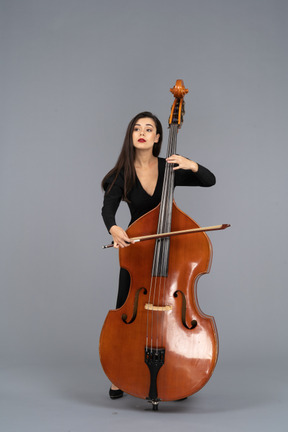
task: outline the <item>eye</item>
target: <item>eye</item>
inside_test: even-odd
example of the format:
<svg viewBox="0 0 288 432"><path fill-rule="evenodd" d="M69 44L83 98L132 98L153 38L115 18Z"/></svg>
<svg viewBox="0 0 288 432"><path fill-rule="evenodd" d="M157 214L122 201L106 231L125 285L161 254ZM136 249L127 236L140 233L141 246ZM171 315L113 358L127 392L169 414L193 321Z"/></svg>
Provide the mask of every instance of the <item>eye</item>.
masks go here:
<svg viewBox="0 0 288 432"><path fill-rule="evenodd" d="M148 132L152 132L152 129L148 128L147 131Z"/></svg>

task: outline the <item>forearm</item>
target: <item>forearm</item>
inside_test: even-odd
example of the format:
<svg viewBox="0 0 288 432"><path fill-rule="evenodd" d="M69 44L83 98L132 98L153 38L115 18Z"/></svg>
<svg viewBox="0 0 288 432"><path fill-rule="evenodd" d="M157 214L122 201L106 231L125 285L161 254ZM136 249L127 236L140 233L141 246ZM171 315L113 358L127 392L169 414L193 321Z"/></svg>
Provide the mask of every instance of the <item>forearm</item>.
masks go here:
<svg viewBox="0 0 288 432"><path fill-rule="evenodd" d="M203 166L197 163L197 171L188 170L180 169L175 172L175 186L195 186L210 187L216 184L216 179L213 173L209 170Z"/></svg>

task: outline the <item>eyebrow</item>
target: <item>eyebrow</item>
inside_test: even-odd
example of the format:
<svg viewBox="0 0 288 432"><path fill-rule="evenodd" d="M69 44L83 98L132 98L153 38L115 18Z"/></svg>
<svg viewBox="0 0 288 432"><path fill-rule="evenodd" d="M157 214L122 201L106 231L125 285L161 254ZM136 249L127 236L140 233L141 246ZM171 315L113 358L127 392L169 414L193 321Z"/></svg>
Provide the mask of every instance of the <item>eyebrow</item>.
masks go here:
<svg viewBox="0 0 288 432"><path fill-rule="evenodd" d="M149 126L154 127L152 124L147 124L144 126ZM135 126L141 126L141 124L135 124Z"/></svg>

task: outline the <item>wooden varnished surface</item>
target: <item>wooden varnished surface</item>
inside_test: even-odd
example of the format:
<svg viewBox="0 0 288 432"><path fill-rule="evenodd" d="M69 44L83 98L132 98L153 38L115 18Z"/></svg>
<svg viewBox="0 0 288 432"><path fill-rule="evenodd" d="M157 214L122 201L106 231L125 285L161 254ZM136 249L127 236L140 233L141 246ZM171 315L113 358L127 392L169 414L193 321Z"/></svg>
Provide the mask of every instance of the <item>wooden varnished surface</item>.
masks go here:
<svg viewBox="0 0 288 432"><path fill-rule="evenodd" d="M190 395L201 389L211 377L217 361L218 353L218 343L217 330L213 318L204 314L199 307L197 299L197 281L200 275L209 271L212 252L212 246L206 233L198 233L170 238L170 249L169 270L167 278L154 277L151 282L151 272L155 240L135 244L120 251L120 265L129 271L131 278L130 292L126 302L120 309L109 312L105 321L100 338L100 358L105 373L113 383L128 393L144 399L149 395L150 373L144 361L144 355L147 338L149 346L165 348L165 361L159 372L157 380L158 397L163 400L176 400ZM153 215L148 213L141 218L141 227L138 221L129 228L129 237L138 235L138 229L144 235L156 231ZM173 204L172 230L191 228L199 226ZM197 325L193 330L186 329L182 322L182 295L174 296L176 290L181 290L187 298L185 320L189 328L192 320L197 320ZM146 288L147 294L141 289L138 300L137 317L131 324L125 324L122 319L123 314L127 314L127 323L131 319L134 305L136 291L142 287ZM171 306L169 310L151 312L144 308L148 302L156 306ZM149 213L159 212L158 207Z"/></svg>

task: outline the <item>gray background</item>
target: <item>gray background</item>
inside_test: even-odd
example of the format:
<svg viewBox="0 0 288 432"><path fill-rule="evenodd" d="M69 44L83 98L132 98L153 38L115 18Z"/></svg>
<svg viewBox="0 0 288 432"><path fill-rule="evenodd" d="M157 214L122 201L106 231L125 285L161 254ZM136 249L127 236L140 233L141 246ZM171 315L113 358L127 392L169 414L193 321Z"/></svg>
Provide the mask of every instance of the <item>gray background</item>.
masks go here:
<svg viewBox="0 0 288 432"><path fill-rule="evenodd" d="M102 429L131 430L159 426L172 430L187 423L194 431L287 431L287 377L287 190L287 0L166 0L106 0L1 0L1 102L0 206L1 291L0 314L1 356L1 430L8 432L92 431ZM109 383L102 371L98 357L98 339L107 311L115 305L118 274L118 256L115 250L102 250L101 245L111 241L100 216L102 202L101 179L116 161L128 122L138 112L149 109L159 116L165 128L164 157L168 133L166 125L173 98L169 91L179 77L190 90L186 98L186 115L178 139L178 151L210 168L217 176L217 185L210 189L176 189L175 196L178 206L203 226L224 223L233 225L229 230L209 234L215 250L211 272L200 279L198 290L201 309L215 317L220 337L220 356L214 375L202 391L182 403L162 403L158 414L152 413L146 402L129 396L112 403L107 396ZM129 218L127 208L122 204L117 221L125 227Z"/></svg>

